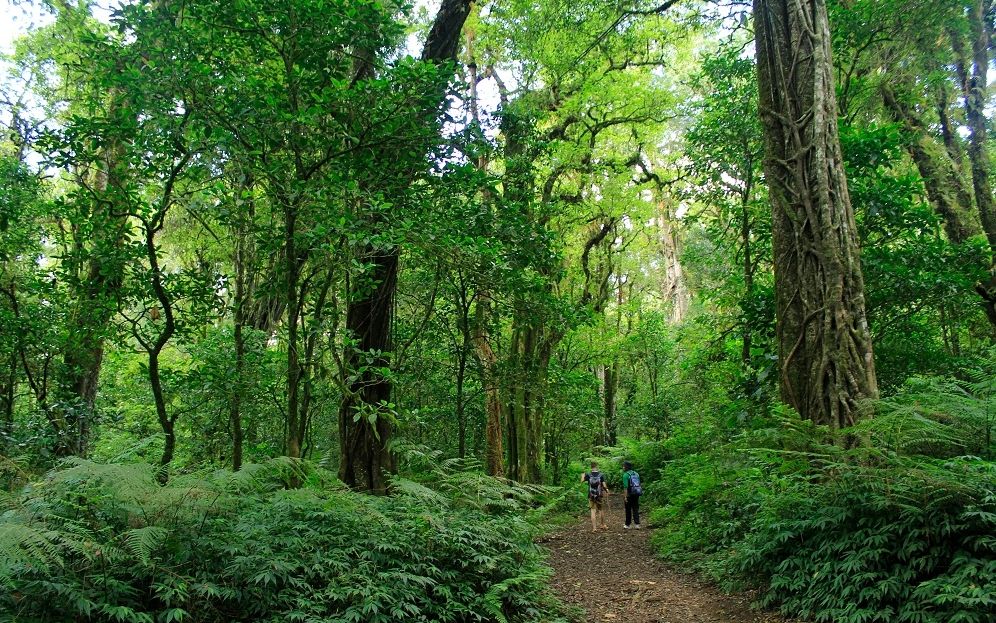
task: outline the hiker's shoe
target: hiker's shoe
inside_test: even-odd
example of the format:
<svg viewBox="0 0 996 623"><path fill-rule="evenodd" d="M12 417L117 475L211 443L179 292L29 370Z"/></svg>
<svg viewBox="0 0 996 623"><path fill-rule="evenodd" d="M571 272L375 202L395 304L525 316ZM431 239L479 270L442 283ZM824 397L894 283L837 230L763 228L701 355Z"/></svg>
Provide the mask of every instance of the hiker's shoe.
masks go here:
<svg viewBox="0 0 996 623"><path fill-rule="evenodd" d="M624 529L630 529L630 525L626 524L624 525Z"/></svg>
<svg viewBox="0 0 996 623"><path fill-rule="evenodd" d="M635 529L640 530L638 529L642 529L641 528L640 524L635 524Z"/></svg>

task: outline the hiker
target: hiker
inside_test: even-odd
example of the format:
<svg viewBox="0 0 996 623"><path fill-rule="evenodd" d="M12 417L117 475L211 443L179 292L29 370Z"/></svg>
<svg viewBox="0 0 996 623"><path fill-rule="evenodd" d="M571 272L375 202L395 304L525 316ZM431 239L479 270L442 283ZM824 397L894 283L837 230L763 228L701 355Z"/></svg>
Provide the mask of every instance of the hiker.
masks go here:
<svg viewBox="0 0 996 623"><path fill-rule="evenodd" d="M593 461L590 463L591 471L582 475L582 482L588 483L588 496L592 527L592 532L596 532L599 527L604 530L608 529L605 519L605 509L607 498L610 492L606 484L605 476L599 471L597 462Z"/></svg>
<svg viewBox="0 0 996 623"><path fill-rule="evenodd" d="M623 464L622 486L624 493L625 519L625 529L630 529L632 521L636 530L640 528L639 503L642 492L642 487L639 474L632 469L632 463L626 460Z"/></svg>

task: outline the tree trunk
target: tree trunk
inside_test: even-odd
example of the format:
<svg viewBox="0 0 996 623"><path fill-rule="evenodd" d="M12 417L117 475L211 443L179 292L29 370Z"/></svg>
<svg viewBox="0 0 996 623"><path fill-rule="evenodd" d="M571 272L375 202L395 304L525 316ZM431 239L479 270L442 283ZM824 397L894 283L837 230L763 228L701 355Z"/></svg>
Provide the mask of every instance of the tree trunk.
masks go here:
<svg viewBox="0 0 996 623"><path fill-rule="evenodd" d="M243 457L243 433L241 407L244 388L245 352L244 323L241 310L237 308L234 330L235 362L235 382L230 407L230 431L232 442L232 471L239 471L242 465ZM239 299L239 293L235 297Z"/></svg>
<svg viewBox="0 0 996 623"><path fill-rule="evenodd" d="M296 245L296 227L297 207L289 200L284 210L285 230L284 242L285 254L285 296L287 308L287 345L286 372L287 398L285 455L292 458L300 458L303 442L299 434L299 414L301 370L298 337L302 302L299 296L299 278L300 266Z"/></svg>
<svg viewBox="0 0 996 623"><path fill-rule="evenodd" d="M12 350L0 383L0 448L5 448L14 428L14 413L18 364L16 352Z"/></svg>
<svg viewBox="0 0 996 623"><path fill-rule="evenodd" d="M235 272L234 315L235 382L230 403L229 424L232 443L232 467L235 472L241 468L243 457L243 433L241 408L242 396L245 386L245 339L244 332L246 313L246 289L247 233L240 226L236 234L234 265Z"/></svg>
<svg viewBox="0 0 996 623"><path fill-rule="evenodd" d="M367 260L372 267L371 284L365 289L354 288L347 313L346 328L357 344L355 348L349 348L346 359L347 369L357 370L362 353L372 354L373 363L357 376L340 406L340 479L350 487L381 493L386 492L386 475L394 471L394 461L388 445L392 430L392 423L383 406L391 400L391 381L377 369L389 366L392 347L391 327L393 316L399 255L397 246L368 255Z"/></svg>
<svg viewBox="0 0 996 623"><path fill-rule="evenodd" d="M945 232L951 242L958 244L981 232L981 228L975 216L972 194L965 184L960 168L950 155L954 145L946 149L940 147L927 132L921 120L899 101L889 87L882 87L883 101L895 120L901 123L912 136L907 149L921 176L928 198L943 222Z"/></svg>
<svg viewBox="0 0 996 623"><path fill-rule="evenodd" d="M753 277L754 271L751 235L751 224L749 210L749 204L752 187L752 180L748 179L741 203L741 238L743 258L744 293L745 302L751 303L754 295L754 284ZM749 366L751 362L752 334L749 318L743 318L742 348L741 357L744 366Z"/></svg>
<svg viewBox="0 0 996 623"><path fill-rule="evenodd" d="M456 417L458 425L458 456L462 459L466 457L467 443L467 427L464 391L468 352L469 337L465 330L462 334L462 341L457 353L456 380L456 395L455 399L456 403Z"/></svg>
<svg viewBox="0 0 996 623"><path fill-rule="evenodd" d="M971 76L967 84L964 98L967 124L970 130L968 152L971 168L975 199L981 222L991 247L996 253L996 207L994 203L990 178L990 161L986 145L987 135L985 108L987 101L987 86L989 59L990 28L987 19L989 3L983 0L974 0L970 19L972 39L972 69Z"/></svg>
<svg viewBox="0 0 996 623"><path fill-rule="evenodd" d="M481 383L485 393L486 433L486 465L487 473L492 476L501 476L505 474L504 448L503 437L506 424L500 391L497 357L492 347L487 326L491 315L491 299L487 292L479 291L475 310L473 339L476 357L480 367Z"/></svg>
<svg viewBox="0 0 996 623"><path fill-rule="evenodd" d="M159 364L159 358L162 351L177 330L172 302L164 286L162 271L158 261L158 254L155 245L155 236L161 227L165 213L162 213L155 225L147 221L144 225L146 254L150 267L152 281L151 285L157 300L162 308L164 324L154 343L147 345L148 361L148 374L153 395L156 413L165 437L164 449L160 462L159 481L165 484L169 476L169 466L173 459L176 445L176 437L175 430L176 414L170 415L167 411Z"/></svg>
<svg viewBox="0 0 996 623"><path fill-rule="evenodd" d="M471 341L473 345L473 353L479 367L481 384L485 399L485 434L486 452L485 465L488 475L498 477L505 475L504 445L503 438L506 425L501 397L498 358L492 346L489 328L493 313L491 293L487 287L479 287L476 293ZM481 126L478 103L478 77L474 49L475 32L469 30L467 40L469 87L469 102L473 122L478 130ZM492 195L489 187L485 184L481 194L482 202L487 206L489 218L493 213ZM489 161L487 150L483 150L476 163L477 171L487 172Z"/></svg>
<svg viewBox="0 0 996 623"><path fill-rule="evenodd" d="M605 444L611 446L615 446L617 441L617 422L616 418L617 410L617 394L619 378L619 364L616 359L610 366L606 367L604 375L604 387L603 394L604 398Z"/></svg>
<svg viewBox="0 0 996 623"><path fill-rule="evenodd" d="M659 204L658 220L660 231L660 251L664 266L662 285L662 296L665 302L670 304L670 320L672 324L681 324L687 315L690 299L689 292L686 285L680 258L681 251L678 227L675 225L674 216L663 199Z"/></svg>
<svg viewBox="0 0 996 623"><path fill-rule="evenodd" d="M372 375L368 370L344 397L339 410L340 479L351 487L382 493L386 491L386 473L394 471L394 462L389 447L393 427L390 419L378 416L379 404L390 401L392 381L381 374ZM401 248L376 249L368 246L364 251L365 260L373 265L374 287L352 293L347 312L347 328L363 352L377 351L376 365L389 366L394 299ZM461 31L470 11L471 0L443 0L426 40L421 59L438 65L455 59ZM350 347L346 357L347 369L355 369L358 352ZM445 98L445 92L439 92L439 99Z"/></svg>
<svg viewBox="0 0 996 623"><path fill-rule="evenodd" d="M847 187L839 141L830 52L829 24L824 0L754 0L754 10L761 114L766 146L765 168L773 211L773 238L781 398L809 420L837 428L855 423L862 399L878 396L870 333L865 312L864 289L856 227Z"/></svg>
<svg viewBox="0 0 996 623"><path fill-rule="evenodd" d="M991 278L975 287L982 299L985 312L992 325L996 328L996 205L993 198L990 176L991 164L986 145L987 135L985 108L987 101L987 88L991 26L988 16L991 5L987 0L974 0L970 16L972 44L971 76L964 84L964 99L967 125L970 130L968 152L971 169L975 201L981 222L991 248Z"/></svg>
<svg viewBox="0 0 996 623"><path fill-rule="evenodd" d="M508 442L507 477L518 482L524 482L528 471L526 462L527 450L527 436L529 432L528 417L530 392L526 389L529 373L526 357L531 350L531 331L519 317L513 324L511 344L510 343L512 371L510 378L508 395L510 402L508 406Z"/></svg>

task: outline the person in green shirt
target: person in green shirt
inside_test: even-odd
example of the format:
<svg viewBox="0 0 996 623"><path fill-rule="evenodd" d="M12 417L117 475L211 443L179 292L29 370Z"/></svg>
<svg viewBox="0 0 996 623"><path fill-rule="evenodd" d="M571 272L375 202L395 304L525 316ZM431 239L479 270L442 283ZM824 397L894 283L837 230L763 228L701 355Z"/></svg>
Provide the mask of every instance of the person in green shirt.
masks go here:
<svg viewBox="0 0 996 623"><path fill-rule="evenodd" d="M640 529L639 502L642 492L642 487L638 473L632 469L632 463L626 460L623 465L622 486L626 518L624 529L630 529L632 522L634 529Z"/></svg>

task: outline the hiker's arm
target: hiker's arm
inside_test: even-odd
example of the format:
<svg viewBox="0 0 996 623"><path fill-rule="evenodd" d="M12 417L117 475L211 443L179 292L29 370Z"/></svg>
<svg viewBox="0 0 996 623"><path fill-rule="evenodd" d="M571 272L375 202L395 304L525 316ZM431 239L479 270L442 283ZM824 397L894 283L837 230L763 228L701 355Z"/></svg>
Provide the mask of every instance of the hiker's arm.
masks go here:
<svg viewBox="0 0 996 623"><path fill-rule="evenodd" d="M587 479L587 474L585 473L581 475L581 480L580 480L582 483L586 481Z"/></svg>

